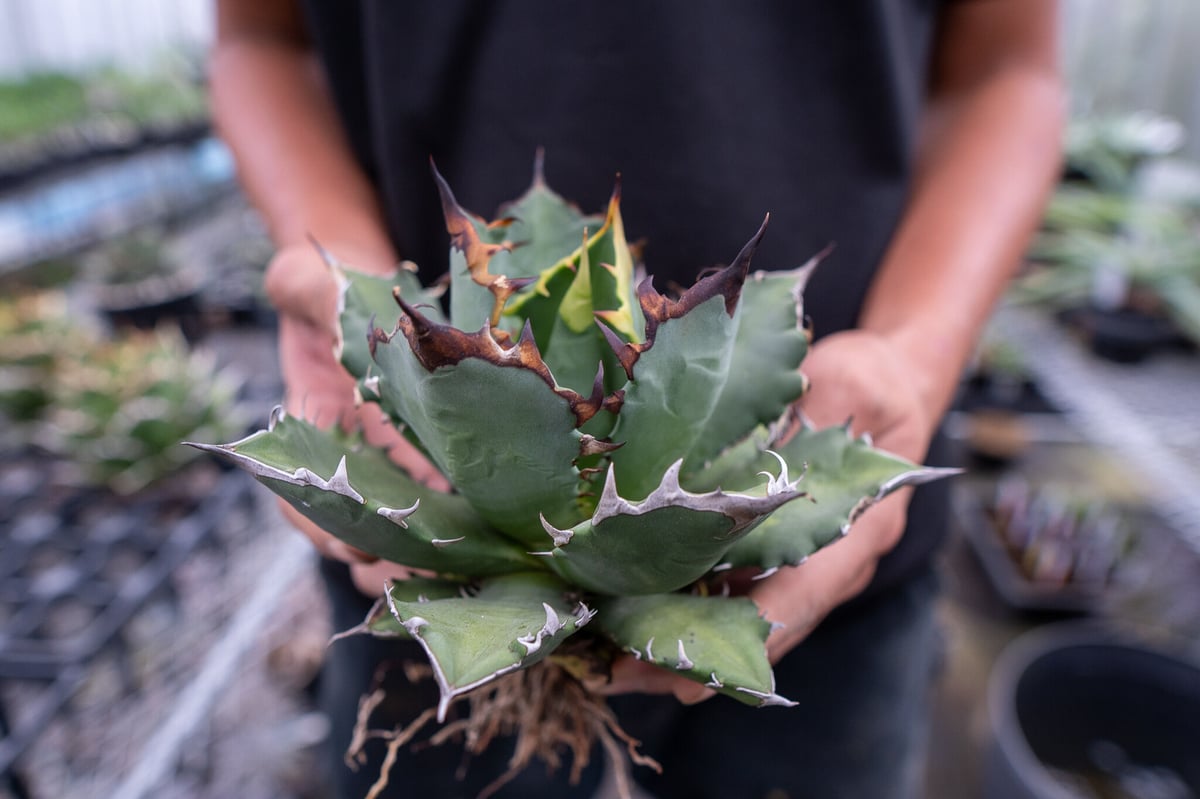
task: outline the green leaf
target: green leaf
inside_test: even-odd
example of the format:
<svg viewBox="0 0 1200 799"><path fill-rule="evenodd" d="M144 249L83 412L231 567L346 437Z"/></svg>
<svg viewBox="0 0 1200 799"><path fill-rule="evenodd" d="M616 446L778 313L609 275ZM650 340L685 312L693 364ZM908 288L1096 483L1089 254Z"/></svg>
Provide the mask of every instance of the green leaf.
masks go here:
<svg viewBox="0 0 1200 799"><path fill-rule="evenodd" d="M363 446L338 432L321 430L304 421L276 414L271 428L228 445L192 444L246 470L313 522L354 547L387 560L440 573L479 576L535 569L538 563L484 522L460 496L441 493L415 482L379 449Z"/></svg>
<svg viewBox="0 0 1200 799"><path fill-rule="evenodd" d="M501 218L491 224L462 210L451 195L447 204L448 187L444 189L443 206L448 215L469 221L482 246L479 257L481 263L486 262L487 274L518 280L537 278L571 254L578 247L585 228L600 226L600 219L582 215L577 208L549 189L542 178L539 158L532 185L521 198L500 208ZM451 322L461 329L475 329L491 316L494 303L493 294L479 282L479 275L472 276L469 261L474 255L452 247L450 258ZM491 252L490 258L484 258L482 252Z"/></svg>
<svg viewBox="0 0 1200 799"><path fill-rule="evenodd" d="M906 460L873 448L866 440L853 438L844 427L832 427L818 431L803 429L776 451L791 465L806 464L808 468L799 484L813 501L792 503L781 508L730 549L723 563L733 567L754 566L769 570L786 565L797 565L813 553L844 535L858 516L882 498L903 486L920 484L958 473L956 469L921 468ZM764 452L760 467L767 468L774 459Z"/></svg>
<svg viewBox="0 0 1200 799"><path fill-rule="evenodd" d="M637 292L647 327L646 341L641 345L613 343L618 357L631 379L611 438L623 446L611 456L624 491L631 496L643 496L653 488L657 479L674 460L688 457L708 424L729 378L737 326L737 308L750 263L766 228L766 220L729 266L698 281L675 302L657 293L646 279ZM722 442L714 451L730 443Z"/></svg>
<svg viewBox="0 0 1200 799"><path fill-rule="evenodd" d="M540 554L547 556L550 568L573 584L601 594L626 595L652 594L676 590L700 578L723 557L729 548L775 510L802 496L784 474L769 480L759 496L718 491L698 495L684 491L678 483L679 461L668 468L657 488L644 500L636 503L620 498L611 468L594 516L569 531L546 526L556 547Z"/></svg>
<svg viewBox="0 0 1200 799"><path fill-rule="evenodd" d="M589 236L566 258L541 274L537 282L513 298L505 312L509 317L531 323L539 349L559 384L581 392L589 392L601 362L605 368L605 390L610 392L620 387L625 380L613 351L597 321L598 316L625 341L637 341L644 322L632 287L633 263L619 211L619 191L613 195L603 226Z"/></svg>
<svg viewBox="0 0 1200 799"><path fill-rule="evenodd" d="M725 299L718 296L707 300L681 317L670 319L658 327L652 345L640 354L635 367L635 378L626 386L624 401L611 438L624 446L611 454L618 481L628 496L641 498L649 493L670 464L688 454L694 446L698 433L707 425L728 372L734 332L733 320L726 311Z"/></svg>
<svg viewBox="0 0 1200 799"><path fill-rule="evenodd" d="M370 353L369 336L376 326L388 331L394 329L401 310L393 297L393 288L398 287L402 296L409 302L420 307L432 320L441 321L441 313L434 293L425 289L413 272L402 269L388 276L369 275L341 267L334 262L335 273L339 278L341 288L339 316L341 335L339 360L353 376L359 379L367 377L373 361Z"/></svg>
<svg viewBox="0 0 1200 799"><path fill-rule="evenodd" d="M728 371L715 406L687 459L689 465L701 465L760 425L776 422L803 393L807 381L798 369L808 350L808 335L804 328L802 293L808 278L822 256L818 256L799 269L788 272L756 272L744 282L735 322L737 332Z"/></svg>
<svg viewBox="0 0 1200 799"><path fill-rule="evenodd" d="M680 594L663 594L654 596L602 598L597 601L597 627L619 646L639 659L689 678L745 703L758 706L795 704L775 693L774 676L766 655L765 642L772 625L761 617L755 604L747 598L704 597Z"/></svg>
<svg viewBox="0 0 1200 799"><path fill-rule="evenodd" d="M572 254L578 247L586 229L598 230L604 221L596 216L585 215L546 185L539 164L535 170L535 177L529 189L517 200L500 208L500 217L513 219L506 234L516 245L504 266L508 277L537 277Z"/></svg>
<svg viewBox="0 0 1200 799"><path fill-rule="evenodd" d="M430 660L441 694L438 710L439 720L444 720L447 709L454 699L503 675L534 664L549 655L563 640L589 621L595 613L580 603L569 603L564 597L565 586L545 573L530 573L495 578L484 583L474 596L416 601L406 600L389 590L387 597L391 612L409 634L421 644Z"/></svg>
<svg viewBox="0 0 1200 799"><path fill-rule="evenodd" d="M412 577L393 582L385 586L385 590L399 601L418 602L464 596L467 589L464 584L436 578ZM386 599L382 596L373 605L362 622L351 629L338 633L332 637L330 643L358 634L366 634L381 638L411 638L407 630L390 611Z"/></svg>
<svg viewBox="0 0 1200 799"><path fill-rule="evenodd" d="M403 420L428 451L430 457L472 506L495 527L525 543L540 542L543 536L539 513L561 525L575 523L581 516L577 500L579 477L573 461L579 457L581 437L575 428L579 422L570 399L552 389L545 374L539 373L531 341L504 352L484 330L472 336L443 328L440 333L459 349L453 361L427 368L413 351L405 334L376 343L377 389L382 407L395 418Z"/></svg>

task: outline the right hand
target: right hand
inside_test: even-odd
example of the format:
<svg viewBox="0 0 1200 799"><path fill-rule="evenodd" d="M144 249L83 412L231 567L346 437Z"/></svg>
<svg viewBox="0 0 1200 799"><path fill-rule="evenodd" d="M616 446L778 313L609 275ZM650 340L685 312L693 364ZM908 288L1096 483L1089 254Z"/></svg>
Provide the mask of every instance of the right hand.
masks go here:
<svg viewBox="0 0 1200 799"><path fill-rule="evenodd" d="M446 478L383 418L380 408L374 404L354 405L354 379L335 361L333 349L337 333L337 285L330 270L312 244L288 246L278 251L268 266L265 281L266 293L279 314L279 355L285 390L285 409L289 414L326 428L338 423L346 429L360 428L369 444L387 449L391 458L415 479L440 491L451 489ZM307 536L323 556L349 563L356 585L367 595L380 595L386 579L403 579L411 573L404 566L384 561L352 547L311 522L282 499L280 505L287 520ZM395 262L389 255L371 255L326 245L335 256L360 268L381 271Z"/></svg>

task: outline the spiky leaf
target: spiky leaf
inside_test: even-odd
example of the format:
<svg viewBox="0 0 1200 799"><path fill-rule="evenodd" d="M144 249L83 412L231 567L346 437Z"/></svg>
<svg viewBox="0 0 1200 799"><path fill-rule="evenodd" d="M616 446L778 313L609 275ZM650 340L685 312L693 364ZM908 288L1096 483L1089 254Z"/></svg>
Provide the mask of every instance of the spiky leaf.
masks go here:
<svg viewBox="0 0 1200 799"><path fill-rule="evenodd" d="M759 706L795 704L775 694L774 676L764 649L771 624L760 617L757 606L747 598L706 597L680 594L663 594L651 596L603 598L597 605L597 626L619 646L639 659L680 674L745 703Z"/></svg>
<svg viewBox="0 0 1200 799"><path fill-rule="evenodd" d="M473 335L430 323L409 307L397 335L389 337L379 333L375 351L380 404L408 427L424 443L431 458L468 501L494 526L532 545L543 537L538 514L565 525L579 518L577 507L578 472L573 462L580 456L581 436L576 430L585 406L594 411L584 398L566 390L557 390L529 337L504 350L485 329Z"/></svg>
<svg viewBox="0 0 1200 799"><path fill-rule="evenodd" d="M338 344L341 362L354 377L361 379L367 377L372 364L370 338L374 328L393 329L400 314L400 309L393 297L393 289L397 288L409 303L422 308L423 313L435 321L442 321L435 294L425 289L412 271L400 269L390 275L380 276L361 273L340 265L327 253L326 258L340 283L339 324L342 338Z"/></svg>
<svg viewBox="0 0 1200 799"><path fill-rule="evenodd" d="M776 422L803 393L807 382L798 369L808 350L808 335L805 329L802 293L809 276L819 261L820 255L799 269L788 272L755 272L744 283L735 321L737 331L727 376L721 388L715 407L689 456L689 464L696 465L704 463L730 445L742 439L758 426Z"/></svg>
<svg viewBox="0 0 1200 799"><path fill-rule="evenodd" d="M920 484L954 474L959 470L921 468L906 460L873 448L863 438L855 438L842 426L819 430L804 429L777 450L788 463L808 465L801 484L812 500L783 507L731 548L724 561L733 566L753 566L769 569L801 563L810 555L842 536L858 516L877 501L903 486ZM766 454L760 458L761 468L769 468L774 459Z"/></svg>
<svg viewBox="0 0 1200 799"><path fill-rule="evenodd" d="M274 415L272 427L231 444L219 446L192 444L244 468L321 528L332 531L349 544L384 559L445 574L490 575L525 570L531 567L531 559L517 546L488 526L461 497L435 491L414 481L379 449L366 447L335 431L320 430L307 422L280 414Z"/></svg>
<svg viewBox="0 0 1200 799"><path fill-rule="evenodd" d="M695 446L697 437L708 425L719 396L728 379L736 329L735 312L752 257L765 229L765 224L728 267L699 281L674 302L656 292L647 280L639 288L639 299L647 324L646 341L639 345L614 343L630 378L612 438L624 446L612 455L617 477L629 497L648 495L671 462L688 456Z"/></svg>
<svg viewBox="0 0 1200 799"><path fill-rule="evenodd" d="M566 638L591 619L593 612L580 603L572 604L563 599L564 586L548 574L529 573L495 578L484 583L474 596L430 600L425 602L404 600L389 590L388 603L392 614L426 651L440 689L439 720L443 720L447 709L454 698L501 676L540 661Z"/></svg>
<svg viewBox="0 0 1200 799"><path fill-rule="evenodd" d="M569 531L546 528L557 546L547 552L550 567L572 583L598 593L635 595L670 592L695 581L715 565L734 542L783 505L803 496L783 473L780 479L770 479L759 496L718 491L693 495L679 487L679 460L668 469L657 488L641 502L631 502L619 496L614 471L610 469L602 497L592 518Z"/></svg>

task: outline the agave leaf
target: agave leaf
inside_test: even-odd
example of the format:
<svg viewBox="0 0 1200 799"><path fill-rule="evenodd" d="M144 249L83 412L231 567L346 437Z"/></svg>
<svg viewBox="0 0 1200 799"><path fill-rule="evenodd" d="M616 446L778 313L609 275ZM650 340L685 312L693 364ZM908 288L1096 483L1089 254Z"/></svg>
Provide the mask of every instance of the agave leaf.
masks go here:
<svg viewBox="0 0 1200 799"><path fill-rule="evenodd" d="M448 230L453 238L450 259L450 317L453 325L462 329L475 329L485 320L500 321L499 310L513 292L538 278L576 248L585 228L599 226L599 219L582 215L577 208L549 189L543 180L539 157L532 185L522 197L501 209L503 217L491 223L467 212L458 204L447 184L435 170Z"/></svg>
<svg viewBox="0 0 1200 799"><path fill-rule="evenodd" d="M765 452L771 443L771 430L760 424L748 434L719 453L712 459L690 472L685 471L680 478L683 485L690 490L705 491L723 487L749 487L763 466ZM788 467L799 473L803 464L795 464Z"/></svg>
<svg viewBox="0 0 1200 799"><path fill-rule="evenodd" d="M442 321L440 308L437 302L436 292L425 289L413 271L403 267L390 275L380 276L365 274L344 267L327 254L323 253L339 281L340 287L339 317L340 331L337 356L348 371L356 378L364 380L369 374L372 363L369 338L376 325L391 331L400 315L400 310L393 296L393 289L397 287L404 298L436 322Z"/></svg>
<svg viewBox="0 0 1200 799"><path fill-rule="evenodd" d="M613 195L602 228L589 236L585 232L582 244L566 258L543 273L539 280L510 301L505 313L512 318L529 322L543 357L560 384L578 391L589 390L599 364L604 363L607 392L619 388L624 379L616 357L596 321L598 316L625 341L635 341L644 322L632 287L633 263L619 211L619 184Z"/></svg>
<svg viewBox="0 0 1200 799"><path fill-rule="evenodd" d="M354 547L387 560L441 573L480 576L526 570L537 564L518 547L487 525L460 496L441 493L415 482L380 450L360 445L339 432L321 430L304 421L275 413L270 428L228 445L192 444L246 470L316 524Z"/></svg>
<svg viewBox="0 0 1200 799"><path fill-rule="evenodd" d="M812 501L784 506L731 548L723 562L735 567L752 566L770 569L801 563L810 555L845 534L858 516L876 502L901 487L927 482L957 473L956 469L921 468L906 460L874 448L864 438L853 438L845 427L832 427L821 430L803 429L777 451L788 463L808 465L801 484ZM764 454L761 468L768 468L772 459Z"/></svg>
<svg viewBox="0 0 1200 799"><path fill-rule="evenodd" d="M674 302L656 292L647 279L639 288L639 299L647 324L646 341L639 345L622 343L610 338L630 379L612 438L623 446L611 455L622 488L630 496L645 496L672 462L689 454L707 425L729 375L736 330L736 309L754 251L765 230L765 223L730 266L699 281Z"/></svg>
<svg viewBox="0 0 1200 799"><path fill-rule="evenodd" d="M681 594L662 594L653 596L607 597L597 600L597 626L619 646L639 659L680 674L745 703L759 706L796 704L776 694L774 676L766 655L765 642L772 625L761 617L755 604L747 598L706 597Z"/></svg>
<svg viewBox="0 0 1200 799"><path fill-rule="evenodd" d="M689 465L701 464L744 437L757 426L777 421L805 390L806 380L798 369L808 350L808 335L805 329L802 293L809 277L824 254L820 254L798 269L787 272L755 272L744 283L735 320L737 331L728 373L715 407L688 458Z"/></svg>
<svg viewBox="0 0 1200 799"><path fill-rule="evenodd" d="M549 268L567 258L577 247L586 229L598 230L603 221L599 216L582 214L577 207L549 188L544 179L540 154L535 164L535 174L530 187L519 199L500 208L500 216L511 219L508 236L516 245L503 264L505 273L512 277L538 277Z"/></svg>
<svg viewBox="0 0 1200 799"><path fill-rule="evenodd" d="M397 336L376 331L377 388L381 406L395 418L402 419L425 446L431 458L470 503L493 525L529 545L542 540L539 512L557 524L574 524L581 516L578 506L579 475L574 463L581 455L585 439L575 429L602 407L599 394L589 399L557 386L528 335L506 350L485 329L470 335L449 327L434 325L406 304Z"/></svg>
<svg viewBox="0 0 1200 799"><path fill-rule="evenodd" d="M435 578L412 577L389 583L381 587L398 601L411 602L423 602L462 596L465 589L464 583ZM390 611L385 597L380 597L373 605L361 623L352 628L334 635L330 643L353 635L366 634L382 638L410 638L408 631Z"/></svg>
<svg viewBox="0 0 1200 799"><path fill-rule="evenodd" d="M484 583L475 595L425 601L406 601L389 590L387 597L390 611L412 637L416 638L428 655L441 693L438 710L439 720L444 720L447 709L454 699L505 674L530 666L550 654L563 640L589 621L595 613L580 603L571 604L562 597L566 588L549 574L529 573L495 578Z"/></svg>
<svg viewBox="0 0 1200 799"><path fill-rule="evenodd" d="M680 487L678 479L680 460L667 469L658 487L643 502L629 502L618 495L614 469L610 469L600 501L592 518L567 531L545 525L555 544L554 549L537 554L548 556L549 567L573 584L601 594L636 595L673 591L698 579L717 563L734 543L775 510L804 495L788 479L785 469L778 478L770 478L761 496L715 491L704 494L691 494Z"/></svg>

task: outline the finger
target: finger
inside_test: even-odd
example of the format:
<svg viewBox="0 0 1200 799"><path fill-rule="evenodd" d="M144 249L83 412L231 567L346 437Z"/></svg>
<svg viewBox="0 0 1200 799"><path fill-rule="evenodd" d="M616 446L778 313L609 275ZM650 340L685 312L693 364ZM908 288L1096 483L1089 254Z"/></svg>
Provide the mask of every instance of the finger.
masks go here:
<svg viewBox="0 0 1200 799"><path fill-rule="evenodd" d="M412 576L412 572L402 565L382 560L368 564L352 564L350 568L353 582L360 592L368 596L378 597L382 595L387 584L392 581L405 580Z"/></svg>
<svg viewBox="0 0 1200 799"><path fill-rule="evenodd" d="M661 694L672 694L683 704L695 704L716 695L714 691L685 677L628 656L623 656L613 663L610 681L598 685L589 683L589 688L600 694L611 695L626 693Z"/></svg>
<svg viewBox="0 0 1200 799"><path fill-rule="evenodd" d="M311 325L315 328L333 334L336 318L337 296L337 283L332 273L315 250L292 248L278 252L268 265L264 279L264 289L272 304L282 316L291 317Z"/></svg>

